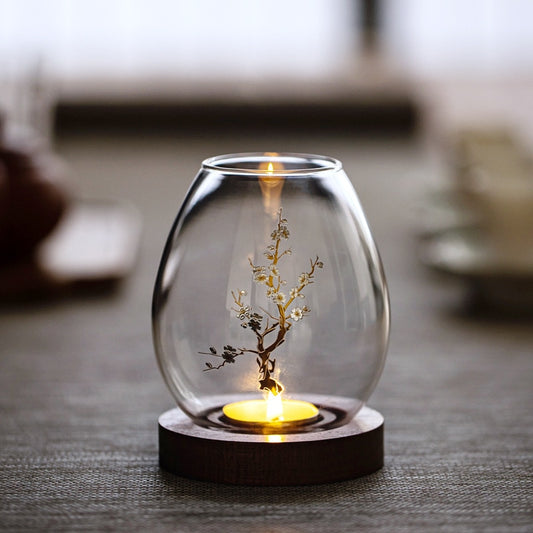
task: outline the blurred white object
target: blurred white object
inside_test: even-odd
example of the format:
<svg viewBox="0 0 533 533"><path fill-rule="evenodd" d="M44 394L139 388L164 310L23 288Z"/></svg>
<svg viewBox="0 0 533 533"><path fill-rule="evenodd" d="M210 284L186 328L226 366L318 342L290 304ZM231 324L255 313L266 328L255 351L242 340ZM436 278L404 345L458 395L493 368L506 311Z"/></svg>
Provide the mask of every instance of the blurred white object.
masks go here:
<svg viewBox="0 0 533 533"><path fill-rule="evenodd" d="M510 311L521 313L533 311L533 168L527 153L512 134L498 128L491 130L468 130L457 134L453 152L455 167L455 173L449 183L447 196L440 195L440 205L433 200L425 208L426 219L433 215L434 222L442 224L440 228L435 224L431 227L432 231L419 232L423 238L419 250L422 261L434 270L451 275L468 282L474 299L501 312ZM431 209L438 205L440 210Z"/></svg>
<svg viewBox="0 0 533 533"><path fill-rule="evenodd" d="M477 77L511 75L520 72L530 72L533 68L533 32L530 27L533 16L533 3L529 0L384 0L385 29L384 36L387 53L400 65L409 72L424 77L458 76Z"/></svg>
<svg viewBox="0 0 533 533"><path fill-rule="evenodd" d="M55 101L53 88L45 68L43 60L37 55L33 57L18 57L9 55L0 51L0 115L3 119L4 126L8 131L7 136L37 137L41 143L49 144L53 128L53 109Z"/></svg>
<svg viewBox="0 0 533 533"><path fill-rule="evenodd" d="M39 251L39 262L44 271L58 283L81 282L118 281L127 276L133 268L137 258L141 228L140 214L130 203L113 200L77 202L73 205L55 232L44 242Z"/></svg>
<svg viewBox="0 0 533 533"><path fill-rule="evenodd" d="M533 166L516 139L504 130L480 131L461 132L456 152L457 164L457 173L455 181L456 190L464 198L466 206L477 216L479 228L486 236L487 246L501 265L529 265L533 263Z"/></svg>
<svg viewBox="0 0 533 533"><path fill-rule="evenodd" d="M355 10L349 0L337 0L334 4L328 0L272 0L268 3L243 0L204 0L197 2L182 0L82 0L75 1L54 0L9 0L3 2L0 20L0 50L19 55L32 55L39 51L63 84L92 80L111 82L118 79L155 80L171 78L179 82L185 80L223 80L233 77L240 79L305 78L327 77L343 71L352 58L356 23Z"/></svg>

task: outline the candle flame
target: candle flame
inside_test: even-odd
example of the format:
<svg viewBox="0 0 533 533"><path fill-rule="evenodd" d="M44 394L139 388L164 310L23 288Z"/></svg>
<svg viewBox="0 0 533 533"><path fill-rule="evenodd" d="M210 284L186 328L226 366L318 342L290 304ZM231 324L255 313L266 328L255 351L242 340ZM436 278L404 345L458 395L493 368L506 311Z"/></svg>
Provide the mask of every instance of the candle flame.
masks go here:
<svg viewBox="0 0 533 533"><path fill-rule="evenodd" d="M270 422L277 421L283 421L283 405L281 395L281 393L277 394L274 394L270 391L268 391L267 402L267 409L266 414L267 418Z"/></svg>
<svg viewBox="0 0 533 533"><path fill-rule="evenodd" d="M265 212L273 216L277 213L280 207L280 199L285 177L273 175L275 171L283 170L284 168L282 163L276 160L272 161L260 163L259 170L265 171L265 175L259 176L259 183L262 193ZM276 158L279 154L275 152L266 152L264 155L269 157Z"/></svg>

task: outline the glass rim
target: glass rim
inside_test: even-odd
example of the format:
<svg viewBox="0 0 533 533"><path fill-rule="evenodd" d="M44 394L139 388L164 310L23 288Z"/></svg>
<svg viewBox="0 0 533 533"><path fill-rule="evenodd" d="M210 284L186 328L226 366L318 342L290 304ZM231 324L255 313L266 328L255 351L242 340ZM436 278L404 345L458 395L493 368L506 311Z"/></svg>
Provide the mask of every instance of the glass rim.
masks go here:
<svg viewBox="0 0 533 533"><path fill-rule="evenodd" d="M275 175L279 176L288 175L292 176L313 174L332 171L338 171L342 169L342 162L332 157L313 154L285 152L277 153L265 152L243 152L215 156L205 159L202 163L202 168L230 174L245 175ZM271 170L260 169L258 165L271 163L270 162L285 165L290 165L294 168L275 168ZM257 168L251 168L244 166L239 166L245 163L249 164L253 163L257 164Z"/></svg>

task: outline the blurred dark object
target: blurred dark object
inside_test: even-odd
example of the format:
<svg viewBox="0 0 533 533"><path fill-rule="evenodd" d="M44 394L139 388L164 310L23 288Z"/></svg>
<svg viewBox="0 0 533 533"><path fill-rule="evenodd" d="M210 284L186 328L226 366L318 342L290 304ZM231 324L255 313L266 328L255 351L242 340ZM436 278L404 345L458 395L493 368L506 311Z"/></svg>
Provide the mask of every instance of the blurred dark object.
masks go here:
<svg viewBox="0 0 533 533"><path fill-rule="evenodd" d="M39 243L55 228L68 206L68 195L64 186L61 182L61 166L56 158L40 150L29 142L12 142L2 137L0 141L0 263L7 263L31 257Z"/></svg>
<svg viewBox="0 0 533 533"><path fill-rule="evenodd" d="M25 132L12 136L3 130L0 145L0 302L55 296L86 288L91 291L114 288L132 269L137 253L140 230L139 216L136 210L128 204L112 200L80 202L71 198L69 184L62 161L47 150L37 138Z"/></svg>
<svg viewBox="0 0 533 533"><path fill-rule="evenodd" d="M68 209L70 201L64 166L61 161L46 150L43 142L29 130L9 128L4 118L0 116L0 299L5 300L24 294L40 292L51 285L51 281L38 263L37 255L40 244L53 232Z"/></svg>
<svg viewBox="0 0 533 533"><path fill-rule="evenodd" d="M67 208L69 201L62 166L58 159L42 149L37 141L29 137L10 138L0 122L0 264L30 259L38 244L53 231Z"/></svg>
<svg viewBox="0 0 533 533"><path fill-rule="evenodd" d="M380 0L359 0L360 12L361 23L360 21L362 44L365 50L375 50L379 45L379 38L381 22L381 14L382 4Z"/></svg>
<svg viewBox="0 0 533 533"><path fill-rule="evenodd" d="M56 108L55 122L56 132L59 136L84 132L104 131L139 133L184 131L189 132L201 132L207 129L220 130L233 133L253 131L258 132L278 132L313 130L320 134L345 133L365 135L410 134L415 131L419 121L418 110L413 94L401 87L393 88L383 87L374 91L370 90L344 97L322 98L307 101L296 96L279 100L220 98L212 100L180 99L147 100L134 102L122 101L60 101Z"/></svg>
<svg viewBox="0 0 533 533"><path fill-rule="evenodd" d="M0 264L0 301L7 302L64 296L107 293L116 289L132 270L135 264L138 252L140 233L140 218L137 210L128 203L114 200L94 200L92 201L74 201L51 234L38 245L32 256Z"/></svg>

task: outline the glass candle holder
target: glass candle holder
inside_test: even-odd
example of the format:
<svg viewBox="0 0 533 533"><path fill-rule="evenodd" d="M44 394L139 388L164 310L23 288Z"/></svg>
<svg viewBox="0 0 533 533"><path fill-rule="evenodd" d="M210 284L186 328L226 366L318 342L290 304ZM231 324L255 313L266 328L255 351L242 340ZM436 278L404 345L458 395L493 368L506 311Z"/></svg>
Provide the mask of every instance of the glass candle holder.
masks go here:
<svg viewBox="0 0 533 533"><path fill-rule="evenodd" d="M246 153L213 157L204 162L183 203L170 232L160 264L153 297L153 338L160 370L180 409L200 426L240 433L296 433L320 431L345 425L360 411L378 382L384 363L389 334L389 304L386 284L380 258L356 194L339 161L328 157L285 153Z"/></svg>

